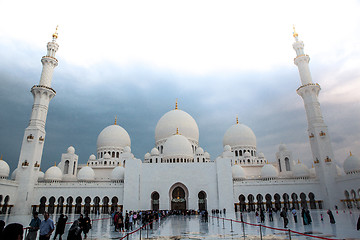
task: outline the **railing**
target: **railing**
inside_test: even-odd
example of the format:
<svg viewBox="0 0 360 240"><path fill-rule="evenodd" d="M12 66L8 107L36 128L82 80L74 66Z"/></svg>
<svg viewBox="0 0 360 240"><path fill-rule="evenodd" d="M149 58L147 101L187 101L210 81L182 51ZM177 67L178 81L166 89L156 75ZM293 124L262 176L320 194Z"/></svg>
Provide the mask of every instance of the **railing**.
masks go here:
<svg viewBox="0 0 360 240"><path fill-rule="evenodd" d="M290 240L291 240L292 235L296 234L308 237L313 238L328 240L339 240L341 239L329 238L319 236L309 235L311 234L301 233L290 229L278 228L272 227L261 224L256 224L243 221L241 221L230 219L214 216L209 216L213 218L222 219L223 221L223 228L225 228L225 221L230 221L231 231L232 233L233 231L233 222L242 224L243 237L245 238L245 225L256 226L254 227L259 227L260 240L261 239L262 240L263 235L262 230L262 228L266 228L278 231L287 232L287 234Z"/></svg>

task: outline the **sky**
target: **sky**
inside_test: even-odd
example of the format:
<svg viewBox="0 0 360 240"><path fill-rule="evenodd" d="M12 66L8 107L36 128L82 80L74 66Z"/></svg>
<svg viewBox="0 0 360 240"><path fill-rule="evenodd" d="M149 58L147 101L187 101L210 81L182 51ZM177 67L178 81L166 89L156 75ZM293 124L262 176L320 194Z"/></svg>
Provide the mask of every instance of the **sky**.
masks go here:
<svg viewBox="0 0 360 240"><path fill-rule="evenodd" d="M293 61L294 56L292 29L294 25L305 46L305 51L311 58L310 65L313 81L319 83L322 89L319 98L325 122L328 126L336 161L341 166L351 150L354 155L360 155L360 13L360 1L352 1L182 1L0 1L0 153L9 164L12 171L16 168L24 132L29 122L33 100L30 89L39 82L42 66L40 60L46 53L46 45L55 29L59 24L59 36L57 41L60 46L56 56L60 65L55 69L52 84L57 94L50 103L46 127L46 138L41 166L43 171L61 160L61 155L71 145L75 147L80 163L86 163L90 155L96 152L96 139L102 129L113 123L116 115L119 123L130 134L134 156L140 159L155 146L154 134L156 123L165 113L173 109L177 98L180 109L189 113L198 123L200 134L199 144L215 159L223 151L222 138L227 129L236 122L237 114L240 122L249 126L257 136L257 150L264 153L269 162L273 162L280 143L284 143L293 153L294 160L299 159L311 168L312 158L307 131L307 122L303 102L295 91L300 85L298 70Z"/></svg>

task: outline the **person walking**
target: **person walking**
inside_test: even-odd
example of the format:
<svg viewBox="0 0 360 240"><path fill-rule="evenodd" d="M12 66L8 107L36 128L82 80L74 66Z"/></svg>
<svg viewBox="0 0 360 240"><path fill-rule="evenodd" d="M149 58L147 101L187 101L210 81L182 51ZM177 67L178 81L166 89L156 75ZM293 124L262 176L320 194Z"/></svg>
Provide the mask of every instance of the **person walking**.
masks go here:
<svg viewBox="0 0 360 240"><path fill-rule="evenodd" d="M67 240L82 240L81 231L82 233L81 227L79 225L79 221L77 220L76 219L70 228L68 234Z"/></svg>
<svg viewBox="0 0 360 240"><path fill-rule="evenodd" d="M287 213L285 208L284 207L280 214L280 217L282 217L284 222L284 228L287 228L288 222Z"/></svg>
<svg viewBox="0 0 360 240"><path fill-rule="evenodd" d="M84 239L87 239L87 235L89 231L92 227L91 224L91 220L88 215L88 213L85 213L85 217L83 219L82 230L84 234Z"/></svg>
<svg viewBox="0 0 360 240"><path fill-rule="evenodd" d="M335 224L336 223L332 212L329 208L327 211L328 216L329 214L330 222L331 224Z"/></svg>
<svg viewBox="0 0 360 240"><path fill-rule="evenodd" d="M61 214L56 225L55 236L54 235L54 240L58 237L56 236L59 235L59 240L62 240L62 235L64 234L66 222L67 222L68 218L66 215L62 214Z"/></svg>
<svg viewBox="0 0 360 240"><path fill-rule="evenodd" d="M53 220L49 218L49 214L48 212L44 212L44 218L43 222L42 220L39 228L40 230L40 236L39 240L49 240L51 235L55 228Z"/></svg>
<svg viewBox="0 0 360 240"><path fill-rule="evenodd" d="M38 217L38 212L34 212L33 214L33 218L30 223L29 226L29 231L25 239L26 240L35 240L37 237L37 233L40 227L41 221Z"/></svg>
<svg viewBox="0 0 360 240"><path fill-rule="evenodd" d="M293 206L291 213L292 211L293 219L294 217L294 222L297 223L297 212Z"/></svg>

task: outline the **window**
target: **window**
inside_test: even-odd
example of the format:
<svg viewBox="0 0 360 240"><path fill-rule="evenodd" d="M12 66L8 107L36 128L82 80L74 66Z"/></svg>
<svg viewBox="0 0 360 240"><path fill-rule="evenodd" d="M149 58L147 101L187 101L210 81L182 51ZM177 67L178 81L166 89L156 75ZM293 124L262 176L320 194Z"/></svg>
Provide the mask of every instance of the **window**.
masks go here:
<svg viewBox="0 0 360 240"><path fill-rule="evenodd" d="M238 155L238 151L236 149L235 154L236 158Z"/></svg>
<svg viewBox="0 0 360 240"><path fill-rule="evenodd" d="M64 170L64 174L68 174L69 170L69 160L67 160L65 161Z"/></svg>
<svg viewBox="0 0 360 240"><path fill-rule="evenodd" d="M281 163L280 159L278 159L279 169L280 172L282 172Z"/></svg>
<svg viewBox="0 0 360 240"><path fill-rule="evenodd" d="M289 158L286 157L285 159L285 163L286 171L290 171L290 165Z"/></svg>

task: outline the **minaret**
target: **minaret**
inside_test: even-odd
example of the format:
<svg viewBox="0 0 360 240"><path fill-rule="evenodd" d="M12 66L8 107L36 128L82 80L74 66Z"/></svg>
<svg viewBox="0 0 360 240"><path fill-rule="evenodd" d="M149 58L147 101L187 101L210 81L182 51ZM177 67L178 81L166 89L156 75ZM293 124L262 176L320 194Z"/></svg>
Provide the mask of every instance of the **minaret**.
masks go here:
<svg viewBox="0 0 360 240"><path fill-rule="evenodd" d="M42 158L43 149L45 138L45 127L49 103L56 93L54 89L51 88L51 84L54 68L58 65L58 61L55 56L59 46L56 42L58 36L57 27L55 32L52 36L52 41L47 44L47 54L41 60L43 67L39 85L35 85L31 88L31 92L34 98L34 102L32 107L32 111L29 124L25 130L17 169L16 180L19 184L14 208L13 210L15 214L29 214L31 211L32 197L34 189L34 186L37 182L39 170Z"/></svg>
<svg viewBox="0 0 360 240"><path fill-rule="evenodd" d="M335 186L336 167L334 161L334 156L329 135L328 129L323 119L322 113L320 108L320 104L318 99L318 95L321 89L319 83L313 83L309 67L309 56L304 53L304 45L302 41L300 41L294 27L294 31L293 35L295 39L293 46L297 56L294 60L295 66L297 64L302 85L297 90L297 94L303 98L308 122L308 131L311 148L317 176L320 182L324 203L326 208L333 208L338 202L338 197L336 193Z"/></svg>

